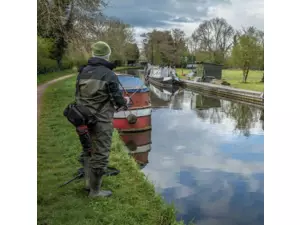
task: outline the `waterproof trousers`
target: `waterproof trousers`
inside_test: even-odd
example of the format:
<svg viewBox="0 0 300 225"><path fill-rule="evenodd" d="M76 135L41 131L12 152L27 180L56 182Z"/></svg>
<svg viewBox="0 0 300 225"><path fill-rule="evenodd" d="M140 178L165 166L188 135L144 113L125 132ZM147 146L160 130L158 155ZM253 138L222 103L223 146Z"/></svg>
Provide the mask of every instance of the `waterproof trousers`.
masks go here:
<svg viewBox="0 0 300 225"><path fill-rule="evenodd" d="M78 134L83 148L80 156L79 160L83 165L84 158L89 156L89 166L92 171L106 171L108 165L109 159L110 150L112 141L113 125L111 122L98 122L91 127L87 127L84 131L84 129L80 130L80 128L76 129Z"/></svg>

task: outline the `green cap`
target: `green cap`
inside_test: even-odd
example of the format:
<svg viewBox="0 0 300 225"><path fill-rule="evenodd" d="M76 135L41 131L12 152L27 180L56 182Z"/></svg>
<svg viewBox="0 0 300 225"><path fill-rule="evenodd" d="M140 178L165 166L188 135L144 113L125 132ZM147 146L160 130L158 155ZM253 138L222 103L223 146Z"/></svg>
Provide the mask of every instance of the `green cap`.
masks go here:
<svg viewBox="0 0 300 225"><path fill-rule="evenodd" d="M109 56L111 54L111 50L109 45L106 43L102 41L101 41L94 43L92 46L92 52L94 56L98 57L102 57Z"/></svg>

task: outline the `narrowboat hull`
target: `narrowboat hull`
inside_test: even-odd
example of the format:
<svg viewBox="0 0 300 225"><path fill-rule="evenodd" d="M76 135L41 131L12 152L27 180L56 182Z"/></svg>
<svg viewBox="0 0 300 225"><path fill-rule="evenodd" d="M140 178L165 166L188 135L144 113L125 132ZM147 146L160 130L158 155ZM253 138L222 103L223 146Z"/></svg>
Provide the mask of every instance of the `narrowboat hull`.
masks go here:
<svg viewBox="0 0 300 225"><path fill-rule="evenodd" d="M118 75L121 84L120 88L123 92L123 95L131 98L131 106L125 112L124 110L114 113L114 117L113 124L115 128L119 131L124 132L135 132L147 130L151 130L151 105L149 91L148 87L146 87L143 81L139 78L129 75ZM130 122L129 116L133 116L137 119Z"/></svg>
<svg viewBox="0 0 300 225"><path fill-rule="evenodd" d="M130 124L127 119L128 118L114 118L113 123L115 129L122 132L136 132L148 130L151 130L151 116L149 115L150 116L145 116L137 117L137 119L135 123L134 124Z"/></svg>

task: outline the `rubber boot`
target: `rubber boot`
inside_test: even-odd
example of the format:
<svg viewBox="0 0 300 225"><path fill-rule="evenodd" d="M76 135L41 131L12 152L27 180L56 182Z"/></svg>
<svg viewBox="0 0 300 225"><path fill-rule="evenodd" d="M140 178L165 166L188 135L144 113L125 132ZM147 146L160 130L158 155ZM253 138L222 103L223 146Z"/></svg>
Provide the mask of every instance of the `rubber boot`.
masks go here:
<svg viewBox="0 0 300 225"><path fill-rule="evenodd" d="M90 188L89 197L93 198L100 197L108 197L112 195L112 192L108 190L101 190L102 179L104 174L106 174L102 171L96 171L90 170Z"/></svg>
<svg viewBox="0 0 300 225"><path fill-rule="evenodd" d="M90 189L90 180L89 165L89 157L85 156L83 158L84 173L84 177L85 185L84 190L89 191Z"/></svg>

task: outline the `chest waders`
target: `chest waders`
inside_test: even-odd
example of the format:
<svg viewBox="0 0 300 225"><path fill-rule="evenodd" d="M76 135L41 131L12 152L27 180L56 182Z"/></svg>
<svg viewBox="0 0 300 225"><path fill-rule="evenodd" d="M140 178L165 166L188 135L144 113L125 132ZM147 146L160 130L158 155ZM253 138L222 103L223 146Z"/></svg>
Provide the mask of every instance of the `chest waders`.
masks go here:
<svg viewBox="0 0 300 225"><path fill-rule="evenodd" d="M79 174L75 178L70 181L65 183L66 184L76 179L84 177L85 181L85 190L90 190L90 175L89 160L91 153L93 149L92 142L92 138L90 132L93 128L97 122L97 120L94 114L92 114L88 108L75 102L73 102L66 107L63 113L70 123L75 126L77 135L78 135L82 148L82 153L80 162L81 162L83 166L83 170L81 169ZM76 96L80 95L79 88L79 84L77 79L76 86ZM102 104L99 105L98 111L101 108Z"/></svg>
<svg viewBox="0 0 300 225"><path fill-rule="evenodd" d="M90 134L97 125L97 121L96 117L92 114L88 108L82 105L76 103L76 101L68 105L64 111L64 115L68 120L71 123L75 126L78 135L83 149L82 154L82 163L84 168L79 170L80 172L76 177L62 185L63 186L71 182L76 179L84 177L85 181L85 190L89 191L89 197L109 196L113 193L110 191L100 190L103 175L113 176L118 174L120 172L118 170L112 167L107 167L108 171L101 171L97 172L92 170L89 165L89 161L93 149L92 138ZM102 103L96 111L99 111L103 105L112 100L112 94L109 90L108 96L109 95L108 99ZM79 80L77 77L76 88L76 96L80 96L79 87ZM123 108L127 108L127 106L124 106L117 109L117 111Z"/></svg>
<svg viewBox="0 0 300 225"><path fill-rule="evenodd" d="M78 169L78 175L69 181L65 182L64 184L60 185L60 187L64 186L77 179L84 178L85 182L85 187L84 189L90 193L90 196L109 196L112 194L111 191L100 190L101 181L101 177L91 171L89 167L89 160L93 149L91 133L90 133L93 129L97 122L96 116L92 114L88 108L82 105L76 103L76 101L66 107L63 113L70 123L75 126L81 145L83 150L81 156L81 161L83 168ZM120 171L115 168L111 167L107 167L107 171L106 171L99 175L113 176L118 175ZM79 88L79 83L77 78L76 87L76 91L75 95L78 96L80 95ZM108 98L104 103L99 105L98 112L102 106L112 99ZM96 186L96 192L92 190L92 186Z"/></svg>

